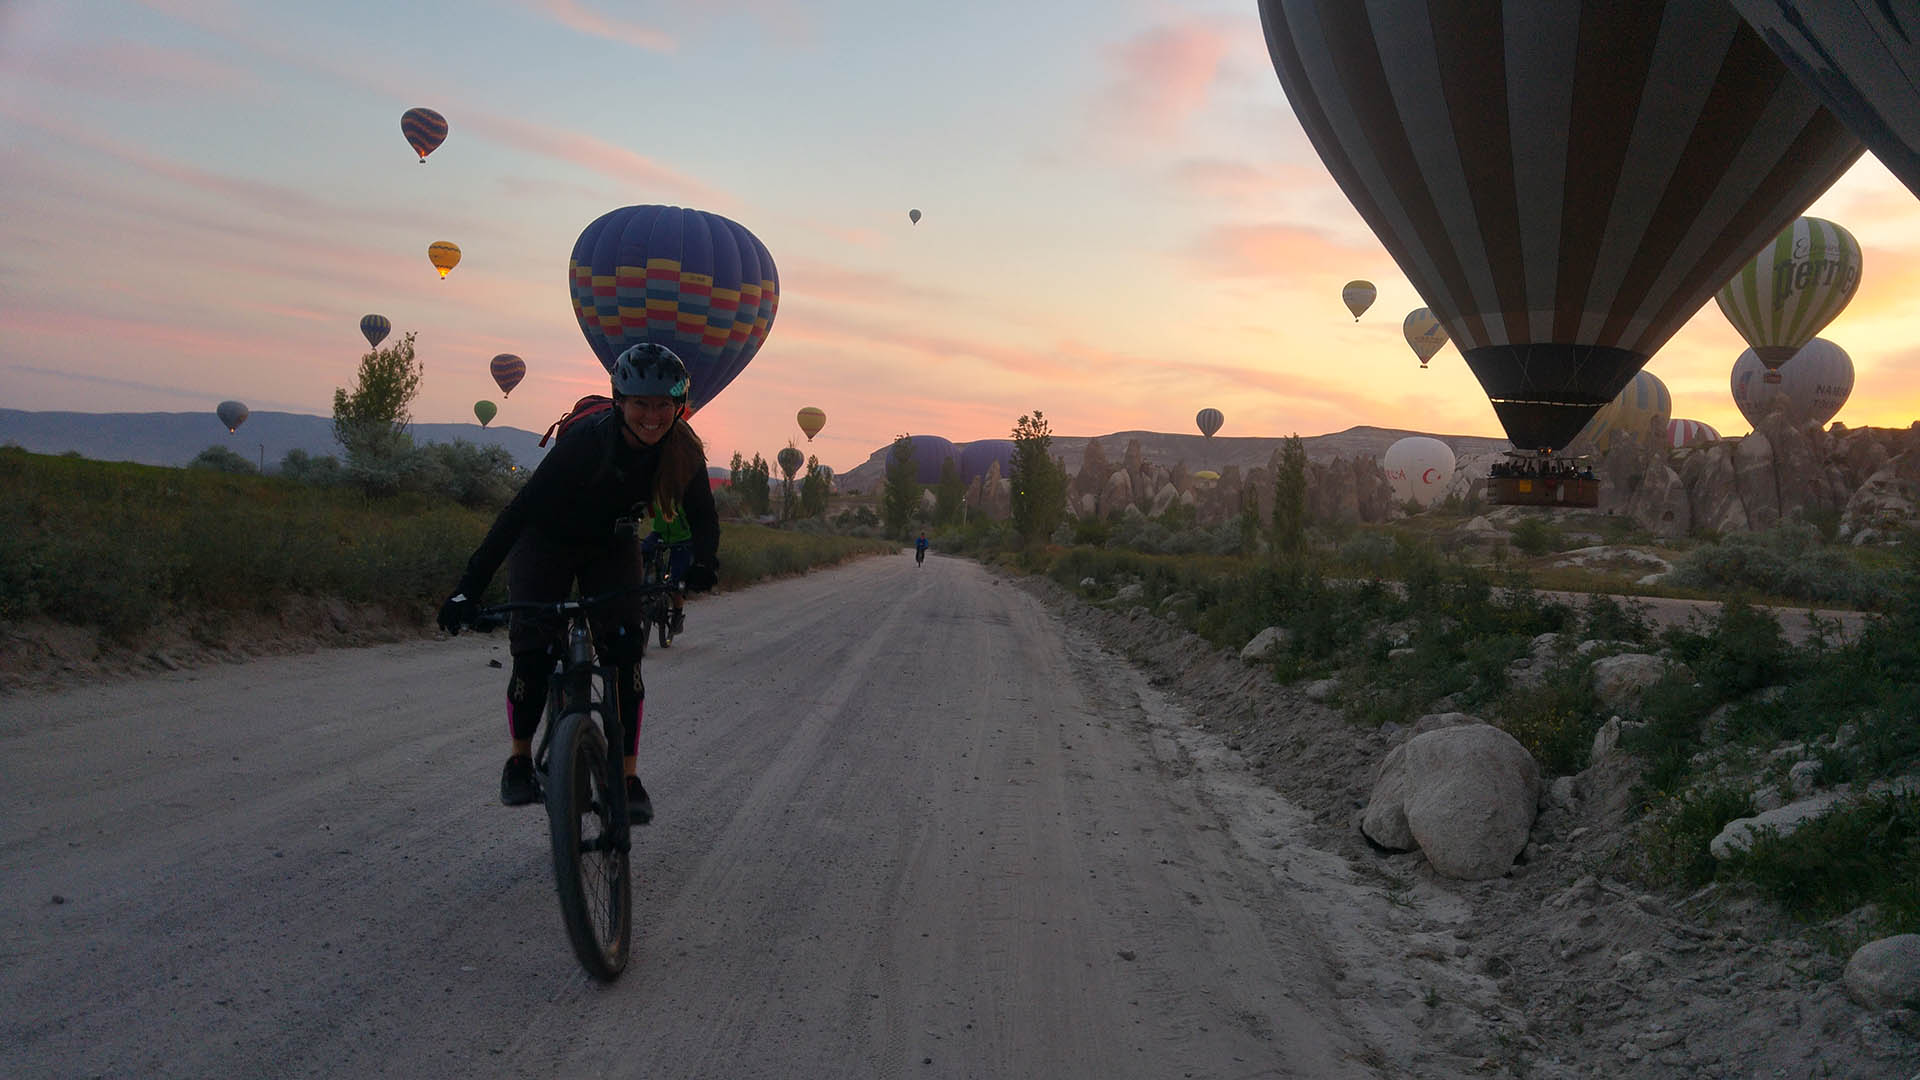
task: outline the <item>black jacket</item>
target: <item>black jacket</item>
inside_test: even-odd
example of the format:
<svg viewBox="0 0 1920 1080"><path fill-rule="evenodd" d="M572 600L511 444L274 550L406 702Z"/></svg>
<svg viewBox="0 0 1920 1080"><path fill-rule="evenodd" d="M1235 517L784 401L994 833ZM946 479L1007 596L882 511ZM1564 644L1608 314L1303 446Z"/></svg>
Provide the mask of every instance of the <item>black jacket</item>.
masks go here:
<svg viewBox="0 0 1920 1080"><path fill-rule="evenodd" d="M519 493L502 510L468 564L457 591L477 599L520 537L527 529L554 543L587 546L610 543L617 518L636 517L645 529L658 455L657 447L631 448L621 436L621 418L617 410L611 410L566 432L555 443ZM693 532L694 561L718 568L718 520L704 461L678 499Z"/></svg>

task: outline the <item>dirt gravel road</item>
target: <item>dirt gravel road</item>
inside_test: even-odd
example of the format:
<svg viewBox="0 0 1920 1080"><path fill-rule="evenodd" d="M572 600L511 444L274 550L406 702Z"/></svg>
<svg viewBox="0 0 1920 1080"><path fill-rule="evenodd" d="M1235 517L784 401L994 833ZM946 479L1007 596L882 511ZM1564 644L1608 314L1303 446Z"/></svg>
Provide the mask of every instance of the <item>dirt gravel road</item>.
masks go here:
<svg viewBox="0 0 1920 1080"><path fill-rule="evenodd" d="M882 557L697 603L676 646L650 656L642 767L660 814L636 847L637 958L622 981L604 988L579 973L559 926L542 811L498 806L504 640L483 635L282 658L0 700L0 1034L0 1075L11 1077L1244 1077L1401 1075L1365 1001L1335 990L1348 971L1398 961L1391 937L1369 946L1351 927L1360 888L1295 840L1297 815L1267 791L1230 806L1199 777L1178 714L1134 669L1064 626L1033 597L963 560Z"/></svg>

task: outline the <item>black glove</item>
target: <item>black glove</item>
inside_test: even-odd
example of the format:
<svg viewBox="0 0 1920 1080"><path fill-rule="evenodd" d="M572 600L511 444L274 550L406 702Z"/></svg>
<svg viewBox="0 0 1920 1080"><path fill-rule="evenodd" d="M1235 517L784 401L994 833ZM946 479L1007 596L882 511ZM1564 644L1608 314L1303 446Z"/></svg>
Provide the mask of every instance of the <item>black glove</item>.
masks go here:
<svg viewBox="0 0 1920 1080"><path fill-rule="evenodd" d="M457 636L461 629L472 624L478 612L478 604L463 593L456 593L443 604L438 615L438 626L449 634Z"/></svg>
<svg viewBox="0 0 1920 1080"><path fill-rule="evenodd" d="M695 592L705 592L710 590L717 584L717 571L714 566L701 562L695 562L689 566L683 577L684 584L688 590Z"/></svg>

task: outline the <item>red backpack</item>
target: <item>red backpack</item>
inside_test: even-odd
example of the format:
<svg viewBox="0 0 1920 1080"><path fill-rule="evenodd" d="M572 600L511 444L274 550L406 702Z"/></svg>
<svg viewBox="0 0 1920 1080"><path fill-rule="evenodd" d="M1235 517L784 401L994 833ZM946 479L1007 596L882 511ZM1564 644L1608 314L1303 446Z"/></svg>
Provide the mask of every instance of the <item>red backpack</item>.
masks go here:
<svg viewBox="0 0 1920 1080"><path fill-rule="evenodd" d="M574 426L582 421L610 410L614 406L611 397L596 394L585 396L579 399L570 411L549 427L537 445L543 447L556 436L563 435Z"/></svg>

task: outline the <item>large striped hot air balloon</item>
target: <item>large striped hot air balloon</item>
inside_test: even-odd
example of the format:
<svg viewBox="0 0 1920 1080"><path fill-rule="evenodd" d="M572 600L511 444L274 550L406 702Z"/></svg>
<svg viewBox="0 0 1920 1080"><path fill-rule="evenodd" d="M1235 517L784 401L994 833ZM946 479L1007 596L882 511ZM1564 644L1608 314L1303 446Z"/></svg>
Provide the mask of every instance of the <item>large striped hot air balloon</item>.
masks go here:
<svg viewBox="0 0 1920 1080"><path fill-rule="evenodd" d="M1733 5L1782 59L1813 88L1825 103L1916 196L1920 196L1920 7L1909 0L1732 0Z"/></svg>
<svg viewBox="0 0 1920 1080"><path fill-rule="evenodd" d="M804 407L797 412L796 419L799 426L810 442L825 427L826 417L824 411L816 407Z"/></svg>
<svg viewBox="0 0 1920 1080"><path fill-rule="evenodd" d="M790 445L781 449L776 456L776 460L786 478L790 481L804 463L804 454L797 448Z"/></svg>
<svg viewBox="0 0 1920 1080"><path fill-rule="evenodd" d="M1410 312L1403 321L1403 335L1424 369L1430 360L1448 341L1448 335L1444 325L1429 308L1421 307Z"/></svg>
<svg viewBox="0 0 1920 1080"><path fill-rule="evenodd" d="M1858 243L1846 229L1820 218L1801 217L1750 259L1737 275L1716 293L1716 301L1730 323L1741 333L1767 370L1763 382L1780 383L1780 368L1845 308L1859 285L1863 257Z"/></svg>
<svg viewBox="0 0 1920 1080"><path fill-rule="evenodd" d="M502 353L493 357L489 364L490 373L505 398L523 380L526 370L525 362L518 355Z"/></svg>
<svg viewBox="0 0 1920 1080"><path fill-rule="evenodd" d="M1372 304L1377 296L1377 288L1369 281L1356 279L1347 283L1342 289L1342 300L1357 322L1359 318Z"/></svg>
<svg viewBox="0 0 1920 1080"><path fill-rule="evenodd" d="M1203 435L1210 439L1224 424L1224 415L1220 410L1213 408L1205 408L1198 412L1195 419L1196 425Z"/></svg>
<svg viewBox="0 0 1920 1080"><path fill-rule="evenodd" d="M447 135L448 125L443 115L432 109L418 107L406 110L401 119L403 135L418 155L420 163L424 164L428 155L441 145Z"/></svg>
<svg viewBox="0 0 1920 1080"><path fill-rule="evenodd" d="M390 333L391 325L389 320L384 316L376 314L366 314L360 321L360 327L361 331L371 347L377 348L381 341Z"/></svg>
<svg viewBox="0 0 1920 1080"><path fill-rule="evenodd" d="M1823 338L1814 338L1778 370L1782 381L1768 383L1762 376L1765 369L1753 349L1744 350L1731 371L1731 391L1736 406L1751 425L1757 426L1760 418L1775 407L1775 402L1783 398L1787 417L1796 427L1823 426L1839 412L1850 396L1855 380L1854 365L1843 348Z"/></svg>
<svg viewBox="0 0 1920 1080"><path fill-rule="evenodd" d="M679 207L636 205L611 211L589 224L576 241L569 264L569 286L577 319L591 347L607 369L628 346L650 341L671 348L687 364L691 378L690 408L697 410L711 400L750 363L768 335L778 304L778 275L768 250L744 227L720 215Z"/></svg>
<svg viewBox="0 0 1920 1080"><path fill-rule="evenodd" d="M438 271L441 278L445 279L450 271L460 262L462 252L458 245L449 241L439 241L430 244L428 251L430 262Z"/></svg>
<svg viewBox="0 0 1920 1080"><path fill-rule="evenodd" d="M1368 0L1259 0L1270 56L1302 126L1334 178L1459 347L1516 448L1561 449L1758 247L1784 227L1856 159L1862 147L1723 0Z"/></svg>

